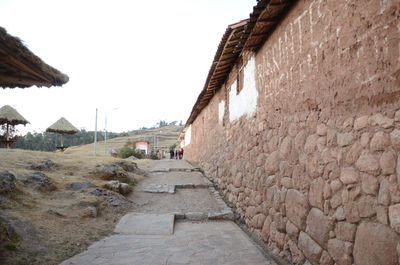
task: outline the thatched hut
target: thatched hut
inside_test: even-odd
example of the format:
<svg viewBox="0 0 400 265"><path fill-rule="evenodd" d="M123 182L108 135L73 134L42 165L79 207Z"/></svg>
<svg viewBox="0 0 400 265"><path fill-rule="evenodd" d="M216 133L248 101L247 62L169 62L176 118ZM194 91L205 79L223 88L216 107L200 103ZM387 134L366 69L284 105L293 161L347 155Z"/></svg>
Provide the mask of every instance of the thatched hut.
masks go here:
<svg viewBox="0 0 400 265"><path fill-rule="evenodd" d="M1 141L9 148L10 144L11 143L15 141L15 139L10 139L10 125L13 126L20 124L27 125L25 124L30 123L20 114L12 107L8 105L6 105L0 108L0 125L2 125L6 124L6 132L4 138L3 136Z"/></svg>
<svg viewBox="0 0 400 265"><path fill-rule="evenodd" d="M45 132L53 132L61 134L61 146L57 148L59 149L63 152L66 147L64 147L64 134L74 134L80 131L68 121L64 117L61 118L45 130L47 131Z"/></svg>
<svg viewBox="0 0 400 265"><path fill-rule="evenodd" d="M60 86L68 82L69 77L56 69L48 65L28 49L19 38L9 35L4 28L0 27L0 87L7 88L5 87L12 88L18 87L23 88L35 85L39 87L43 86L47 87L54 86Z"/></svg>

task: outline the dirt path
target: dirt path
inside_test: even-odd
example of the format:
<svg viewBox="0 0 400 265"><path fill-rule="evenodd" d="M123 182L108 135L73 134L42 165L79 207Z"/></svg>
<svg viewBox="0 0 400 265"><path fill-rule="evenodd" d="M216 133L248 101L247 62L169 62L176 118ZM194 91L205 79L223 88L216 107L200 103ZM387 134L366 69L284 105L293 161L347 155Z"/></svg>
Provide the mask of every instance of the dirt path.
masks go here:
<svg viewBox="0 0 400 265"><path fill-rule="evenodd" d="M128 197L136 204L134 212L123 217L114 231L114 235L97 242L86 251L63 262L62 265L71 264L255 264L277 264L271 259L266 258L260 250L236 224L232 221L233 215L229 207L227 207L209 181L195 168L185 161L179 160L163 160L150 162L145 169L149 175L135 188L135 192Z"/></svg>

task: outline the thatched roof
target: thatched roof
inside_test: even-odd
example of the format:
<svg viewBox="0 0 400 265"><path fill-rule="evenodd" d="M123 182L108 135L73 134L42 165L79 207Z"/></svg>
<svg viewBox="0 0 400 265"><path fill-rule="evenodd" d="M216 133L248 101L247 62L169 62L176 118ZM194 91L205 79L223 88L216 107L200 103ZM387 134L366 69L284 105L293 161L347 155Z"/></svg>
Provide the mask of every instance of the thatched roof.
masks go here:
<svg viewBox="0 0 400 265"><path fill-rule="evenodd" d="M46 64L38 57L34 54L23 44L19 38L9 35L4 28L0 27L0 87L7 88L22 87L20 88L29 87L35 85L39 87L43 86L47 87L54 86L59 86L67 83L69 79L68 76L62 73L56 69Z"/></svg>
<svg viewBox="0 0 400 265"><path fill-rule="evenodd" d="M11 125L15 125L22 124L27 125L25 124L30 123L20 114L12 107L8 105L6 105L0 108L0 124L5 124L7 123Z"/></svg>
<svg viewBox="0 0 400 265"><path fill-rule="evenodd" d="M228 26L221 40L207 76L205 84L194 105L191 113L184 127L184 132L188 128L207 105L216 93L226 81L233 67L242 53L246 51L257 51L263 44L269 36L274 30L276 26L295 1L291 0L257 0L257 5L253 7L253 11L249 18Z"/></svg>
<svg viewBox="0 0 400 265"><path fill-rule="evenodd" d="M64 134L74 134L80 131L75 127L68 121L64 118L63 117L61 118L45 130L47 131L45 132L52 132Z"/></svg>

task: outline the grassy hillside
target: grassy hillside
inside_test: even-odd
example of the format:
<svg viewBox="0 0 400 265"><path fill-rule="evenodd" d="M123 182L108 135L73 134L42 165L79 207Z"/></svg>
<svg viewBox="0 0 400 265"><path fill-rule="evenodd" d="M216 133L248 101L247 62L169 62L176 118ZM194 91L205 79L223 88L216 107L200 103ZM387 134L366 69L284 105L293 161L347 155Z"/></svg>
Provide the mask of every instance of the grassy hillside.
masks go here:
<svg viewBox="0 0 400 265"><path fill-rule="evenodd" d="M105 148L105 142L101 141L97 142L97 156L110 156L110 152L112 149L116 150L121 148L129 141L134 142L138 141L143 140L150 142L151 147L154 146L155 140L158 144L158 147L168 152L170 146L176 143L178 144L178 138L183 127L172 125L158 128L139 130L129 132L130 136L118 137L111 139L107 140L107 150L106 155L104 154ZM88 144L86 145L78 146L69 148L64 152L69 153L75 153L83 155L94 154L94 144Z"/></svg>

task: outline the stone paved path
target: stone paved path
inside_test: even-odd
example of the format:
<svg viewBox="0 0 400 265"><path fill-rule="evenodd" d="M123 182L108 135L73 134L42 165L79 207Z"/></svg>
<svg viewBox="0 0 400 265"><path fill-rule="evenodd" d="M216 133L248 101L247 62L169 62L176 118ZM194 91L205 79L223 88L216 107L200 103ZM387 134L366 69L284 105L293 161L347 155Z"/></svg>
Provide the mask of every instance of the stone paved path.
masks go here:
<svg viewBox="0 0 400 265"><path fill-rule="evenodd" d="M214 189L198 170L185 161L173 160L162 160L160 161L152 161L146 169L149 173L149 177L139 184L130 198L137 204L136 210L122 218L116 227L113 235L95 243L84 252L64 261L61 265L84 264L118 264L181 265L192 264L211 265L245 264L254 265L258 264L277 265L274 261L265 257L261 251L235 223L229 220L233 217L231 210L227 207ZM163 190L151 189L151 185L157 186L166 184L174 187L175 194Z"/></svg>

